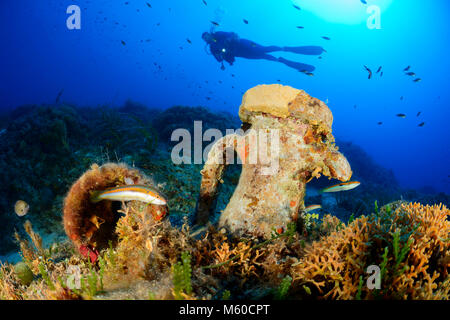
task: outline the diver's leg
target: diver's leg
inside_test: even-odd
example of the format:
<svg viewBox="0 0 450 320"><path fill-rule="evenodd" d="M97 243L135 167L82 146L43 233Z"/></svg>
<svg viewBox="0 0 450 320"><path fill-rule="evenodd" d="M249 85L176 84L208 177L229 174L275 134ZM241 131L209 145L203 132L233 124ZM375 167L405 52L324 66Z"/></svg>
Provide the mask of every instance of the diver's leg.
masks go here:
<svg viewBox="0 0 450 320"><path fill-rule="evenodd" d="M291 61L286 59L282 57L281 57L276 60L284 64L301 72L311 72L315 70L315 67L311 65L305 64L298 62Z"/></svg>
<svg viewBox="0 0 450 320"><path fill-rule="evenodd" d="M274 46L260 46L260 49L261 51L266 53L280 51L284 51L283 48L284 47Z"/></svg>
<svg viewBox="0 0 450 320"><path fill-rule="evenodd" d="M319 46L299 46L297 47L284 47L283 46L282 51L291 52L299 54L310 55L319 55L326 51L326 50Z"/></svg>
<svg viewBox="0 0 450 320"><path fill-rule="evenodd" d="M295 69L300 72L311 72L315 70L315 67L311 65L301 63L288 60L282 57L278 58L268 54L263 54L258 57L258 59L263 59L267 60L280 62L290 67Z"/></svg>
<svg viewBox="0 0 450 320"><path fill-rule="evenodd" d="M252 58L255 56L259 55L263 53L267 53L279 51L293 52L294 53L308 55L321 55L326 50L319 46L301 46L293 47L285 46L287 47L273 46L265 46L261 45L249 40L245 39L239 39L239 49L238 51L241 57Z"/></svg>
<svg viewBox="0 0 450 320"><path fill-rule="evenodd" d="M273 56L268 54L263 53L259 55L258 59L263 59L273 61L278 61L278 59L277 58Z"/></svg>
<svg viewBox="0 0 450 320"><path fill-rule="evenodd" d="M239 39L240 49L250 55L260 55L266 53L277 51L284 51L282 47L278 46L265 46L261 45L249 40L245 39Z"/></svg>

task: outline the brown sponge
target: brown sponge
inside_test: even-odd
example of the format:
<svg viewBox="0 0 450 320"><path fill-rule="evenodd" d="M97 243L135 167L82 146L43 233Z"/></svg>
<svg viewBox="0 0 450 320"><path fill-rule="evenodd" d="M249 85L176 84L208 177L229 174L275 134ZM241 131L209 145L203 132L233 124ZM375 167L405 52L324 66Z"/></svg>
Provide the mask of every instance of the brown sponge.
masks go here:
<svg viewBox="0 0 450 320"><path fill-rule="evenodd" d="M153 181L138 170L130 167L122 163L107 163L101 166L93 164L90 169L81 176L72 186L64 201L63 217L65 232L78 249L92 248L94 250L100 250L106 248L111 240L114 242L116 238L115 231L116 224L120 216L120 202L102 201L93 204L89 199L93 191L130 184L154 185ZM160 217L167 212L167 207L149 205L147 211L153 215Z"/></svg>

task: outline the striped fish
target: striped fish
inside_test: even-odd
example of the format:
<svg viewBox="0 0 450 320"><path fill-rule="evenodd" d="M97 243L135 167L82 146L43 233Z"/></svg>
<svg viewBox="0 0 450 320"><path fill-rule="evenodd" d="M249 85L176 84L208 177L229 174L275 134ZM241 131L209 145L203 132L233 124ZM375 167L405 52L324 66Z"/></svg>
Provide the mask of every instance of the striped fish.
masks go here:
<svg viewBox="0 0 450 320"><path fill-rule="evenodd" d="M141 185L127 185L125 186L115 187L100 191L96 191L92 192L91 197L91 202L95 203L103 200L122 201L128 201L135 200L140 201L151 204L158 205L166 205L167 203L166 199L155 189L149 186Z"/></svg>
<svg viewBox="0 0 450 320"><path fill-rule="evenodd" d="M357 181L352 181L350 182L346 182L337 184L326 188L320 191L323 192L337 192L350 190L355 188L359 186L361 182Z"/></svg>
<svg viewBox="0 0 450 320"><path fill-rule="evenodd" d="M314 210L322 208L321 207L321 205L320 205L314 204L316 205L310 205L305 208L305 212L309 212Z"/></svg>

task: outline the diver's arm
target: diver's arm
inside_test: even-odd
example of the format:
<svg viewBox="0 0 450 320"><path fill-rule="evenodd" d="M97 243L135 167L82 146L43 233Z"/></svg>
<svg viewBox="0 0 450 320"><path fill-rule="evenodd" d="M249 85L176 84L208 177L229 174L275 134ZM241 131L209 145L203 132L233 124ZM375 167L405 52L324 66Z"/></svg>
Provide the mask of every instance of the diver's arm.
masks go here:
<svg viewBox="0 0 450 320"><path fill-rule="evenodd" d="M221 53L222 46L221 46L216 43L210 45L210 50L212 54L218 62L222 62L224 60L223 58L222 51Z"/></svg>
<svg viewBox="0 0 450 320"><path fill-rule="evenodd" d="M228 40L223 50L222 51L222 56L225 61L227 61L232 66L235 61L235 53L234 55L235 49L235 44L233 40Z"/></svg>
<svg viewBox="0 0 450 320"><path fill-rule="evenodd" d="M221 63L221 70L223 70L225 69L224 62L223 64L224 58L222 52L217 50L213 50L211 47L211 52L217 61Z"/></svg>
<svg viewBox="0 0 450 320"><path fill-rule="evenodd" d="M226 55L224 59L226 61L231 65L233 65L234 61L235 61L235 57L231 55Z"/></svg>
<svg viewBox="0 0 450 320"><path fill-rule="evenodd" d="M233 52L234 43L239 39L237 34L233 32L215 32L214 35L214 43L210 45L210 48L212 53L218 62L222 62L222 70L224 69L223 62L224 61L228 62L231 66L234 63L235 59Z"/></svg>
<svg viewBox="0 0 450 320"><path fill-rule="evenodd" d="M215 52L213 52L213 54L215 58L218 62L222 62L224 60L222 56L222 54Z"/></svg>

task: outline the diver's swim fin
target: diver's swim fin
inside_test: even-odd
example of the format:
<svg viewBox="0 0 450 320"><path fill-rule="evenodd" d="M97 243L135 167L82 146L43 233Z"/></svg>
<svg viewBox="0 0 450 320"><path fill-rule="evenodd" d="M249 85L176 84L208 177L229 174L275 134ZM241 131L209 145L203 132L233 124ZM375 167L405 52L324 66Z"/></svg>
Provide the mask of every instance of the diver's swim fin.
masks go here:
<svg viewBox="0 0 450 320"><path fill-rule="evenodd" d="M283 51L297 53L297 54L312 55L319 55L326 51L326 50L319 46L300 46L296 47L282 47Z"/></svg>
<svg viewBox="0 0 450 320"><path fill-rule="evenodd" d="M284 64L301 72L311 72L315 70L315 67L311 65L301 63L288 60L282 57L278 58L278 61Z"/></svg>

